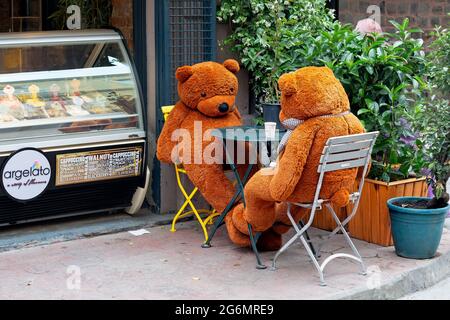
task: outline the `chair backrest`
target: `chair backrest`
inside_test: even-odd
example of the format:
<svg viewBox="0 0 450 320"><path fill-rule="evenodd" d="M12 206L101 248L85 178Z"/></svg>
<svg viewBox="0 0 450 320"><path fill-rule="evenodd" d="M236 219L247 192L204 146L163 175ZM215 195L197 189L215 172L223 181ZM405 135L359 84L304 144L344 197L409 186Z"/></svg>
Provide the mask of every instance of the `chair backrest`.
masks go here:
<svg viewBox="0 0 450 320"><path fill-rule="evenodd" d="M371 132L369 133L359 134L335 137L329 139L324 147L318 168L318 173L320 173L314 199L314 204L318 201L325 173L333 171L349 169L353 168L364 167L363 174L359 184L358 193L360 196L364 184L364 178L367 172L369 162L373 147L380 132ZM358 196L356 205L354 207L352 215L355 213L359 203L360 197Z"/></svg>
<svg viewBox="0 0 450 320"><path fill-rule="evenodd" d="M168 105L170 106L162 106L161 109L162 112L164 117L164 121L166 121L170 113L174 108L176 106L172 105Z"/></svg>
<svg viewBox="0 0 450 320"><path fill-rule="evenodd" d="M340 170L362 167L366 166L369 162L373 147L379 132L371 132L369 133L359 134L330 138L327 142L325 146L319 163L318 172L323 173Z"/></svg>

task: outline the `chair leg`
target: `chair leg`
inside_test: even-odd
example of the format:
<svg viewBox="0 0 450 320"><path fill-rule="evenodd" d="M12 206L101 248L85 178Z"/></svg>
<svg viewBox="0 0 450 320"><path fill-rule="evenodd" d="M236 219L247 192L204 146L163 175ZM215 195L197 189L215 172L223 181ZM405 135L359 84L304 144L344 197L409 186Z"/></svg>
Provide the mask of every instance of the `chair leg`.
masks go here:
<svg viewBox="0 0 450 320"><path fill-rule="evenodd" d="M304 234L312 252L316 258L319 258L320 256L320 250L316 250L311 240L307 231L307 229ZM304 228L305 225L301 219L299 223L300 229Z"/></svg>
<svg viewBox="0 0 450 320"><path fill-rule="evenodd" d="M186 201L188 201L190 206L202 229L204 234L205 240L206 242L208 239L208 232L206 226L206 225L198 212L195 207L193 203L189 200Z"/></svg>
<svg viewBox="0 0 450 320"><path fill-rule="evenodd" d="M301 235L302 234L296 233L282 248L278 251L273 259L272 265L272 269L273 271L276 270L276 263L280 255L288 249Z"/></svg>
<svg viewBox="0 0 450 320"><path fill-rule="evenodd" d="M326 286L326 281L325 283L323 269L319 264L307 241L306 241L304 236L302 235L300 238L302 243L306 250L319 274L320 280L320 285L322 286Z"/></svg>
<svg viewBox="0 0 450 320"><path fill-rule="evenodd" d="M184 203L180 208L173 220L172 223L171 232L176 232L176 230L175 226L178 220L182 215L185 209L191 200L195 195L198 190L196 187L191 193L189 196L185 197L186 199ZM184 191L183 194L185 194Z"/></svg>
<svg viewBox="0 0 450 320"><path fill-rule="evenodd" d="M235 203L241 192L242 191L237 191L233 197L233 199L229 202L227 206L217 219L208 236L208 239L202 244L202 248L210 248L211 246L211 242L217 230L222 224L224 221L226 216L229 212Z"/></svg>
<svg viewBox="0 0 450 320"><path fill-rule="evenodd" d="M217 211L212 211L204 221L205 225L213 225L213 219L221 215L216 212Z"/></svg>
<svg viewBox="0 0 450 320"><path fill-rule="evenodd" d="M224 220L228 212L224 211L217 219L209 233L207 240L202 244L202 248L210 248L211 246L211 241L213 238L217 230L220 226Z"/></svg>
<svg viewBox="0 0 450 320"><path fill-rule="evenodd" d="M298 224L303 227L300 229L294 220L290 212L290 208L291 204L288 204L288 209L287 213L288 217L293 225L296 233L277 253L273 259L272 270L276 270L276 263L279 256L285 251L286 251L299 237L312 262L319 274L321 287L326 285L324 278L324 273L323 271L325 266L321 266L318 261L316 257L316 253L307 233L308 229L312 223L314 217L315 207L312 208L312 213L309 222L305 226L302 221ZM305 234L309 240L308 242L305 238Z"/></svg>
<svg viewBox="0 0 450 320"><path fill-rule="evenodd" d="M352 250L357 259L354 259L358 261L359 261L361 266L363 276L367 274L367 270L362 258L359 252L354 244L351 239L348 233L345 229L345 227L341 222L334 210L330 204L326 204L326 206L328 210L332 215L339 228L343 234L348 244Z"/></svg>

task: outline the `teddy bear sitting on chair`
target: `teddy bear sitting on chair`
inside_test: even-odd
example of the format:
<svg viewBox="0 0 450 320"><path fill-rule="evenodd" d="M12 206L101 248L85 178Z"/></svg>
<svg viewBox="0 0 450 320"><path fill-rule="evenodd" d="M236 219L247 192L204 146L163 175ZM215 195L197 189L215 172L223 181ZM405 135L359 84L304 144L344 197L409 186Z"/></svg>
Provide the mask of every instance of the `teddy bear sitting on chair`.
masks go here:
<svg viewBox="0 0 450 320"><path fill-rule="evenodd" d="M324 67L307 67L282 76L279 80L279 86L282 94L280 120L289 131L280 144L277 168L261 170L251 178L245 187L246 208L243 204L238 205L225 219L230 239L239 246L250 246L248 223L252 226L253 232L263 232L257 243L259 250L271 251L278 250L282 244L282 234L288 231L291 225L286 213L287 207L286 202L305 203L313 201L319 175L317 170L324 146L329 138L339 136L363 133L364 129L358 118L351 113L349 100L342 85L335 77L331 69ZM333 204L343 207L349 202L349 192L354 184L358 169L349 169L326 173L320 195L324 199L330 199ZM297 222L309 210L298 208L292 213Z"/></svg>
<svg viewBox="0 0 450 320"><path fill-rule="evenodd" d="M223 212L235 194L235 187L225 174L227 167L223 165L223 159L205 159L209 155L208 150L222 150L222 144L207 136L212 129L242 125L241 117L235 103L236 96L238 91L238 81L236 75L240 68L237 61L230 59L221 64L214 62L204 62L191 66L184 66L177 69L176 75L180 100L171 112L163 128L157 144L157 157L161 162L182 164L190 180L199 190L207 202L218 212ZM187 139L189 148L177 150L178 146ZM238 166L238 171L243 175L247 168L245 163ZM210 148L214 144L220 144L215 148ZM183 136L182 132L189 133Z"/></svg>

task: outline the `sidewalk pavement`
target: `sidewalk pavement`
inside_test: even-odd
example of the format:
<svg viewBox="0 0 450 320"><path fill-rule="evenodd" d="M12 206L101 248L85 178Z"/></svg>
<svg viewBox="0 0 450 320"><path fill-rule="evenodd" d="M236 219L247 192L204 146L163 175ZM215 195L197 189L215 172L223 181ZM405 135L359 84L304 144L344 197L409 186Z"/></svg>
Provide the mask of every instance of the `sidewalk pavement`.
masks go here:
<svg viewBox="0 0 450 320"><path fill-rule="evenodd" d="M369 273L366 277L359 274L359 266L352 261L338 259L328 265L326 271L327 287L320 287L318 276L301 245L295 245L280 257L277 271L256 270L254 256L250 250L234 247L228 239L224 228L220 229L213 242L213 248L201 249L202 233L195 222L179 223L177 233L171 233L168 226L148 228L149 234L136 237L127 232L51 244L0 253L0 299L387 299L395 299L436 284L450 274L450 231L445 229L438 256L431 260L412 260L396 257L393 248L383 248L360 241L355 241L369 269ZM327 252L341 251L344 246L343 236L337 236L338 240L323 249ZM263 258L268 266L274 253L264 253ZM323 231L313 230L312 235L323 235Z"/></svg>

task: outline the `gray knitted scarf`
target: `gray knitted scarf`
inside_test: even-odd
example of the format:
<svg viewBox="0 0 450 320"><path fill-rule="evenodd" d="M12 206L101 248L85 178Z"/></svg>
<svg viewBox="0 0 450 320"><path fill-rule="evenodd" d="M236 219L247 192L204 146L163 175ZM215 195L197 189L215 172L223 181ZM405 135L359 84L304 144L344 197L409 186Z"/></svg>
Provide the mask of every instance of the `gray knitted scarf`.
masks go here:
<svg viewBox="0 0 450 320"><path fill-rule="evenodd" d="M283 121L282 124L287 130L287 131L282 138L278 147L278 154L279 154L283 151L286 146L287 143L293 132L297 127L305 122L304 120L301 120L293 118L290 118ZM347 115L352 113L349 111L347 111L342 113L336 114L325 115L316 117L317 118L326 118L339 117Z"/></svg>

